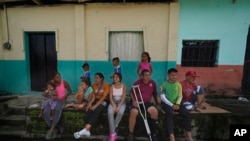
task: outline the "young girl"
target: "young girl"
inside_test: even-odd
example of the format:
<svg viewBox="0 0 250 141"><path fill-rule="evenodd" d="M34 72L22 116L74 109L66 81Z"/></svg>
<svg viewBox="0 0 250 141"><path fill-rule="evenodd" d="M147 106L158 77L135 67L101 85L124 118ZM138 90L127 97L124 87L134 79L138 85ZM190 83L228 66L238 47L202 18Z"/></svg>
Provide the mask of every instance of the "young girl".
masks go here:
<svg viewBox="0 0 250 141"><path fill-rule="evenodd" d="M81 85L78 90L78 91L74 97L74 98L78 100L78 103L77 104L73 103L68 104L64 107L67 108L72 107L80 110L85 108L87 103L89 99L89 95L93 92L93 90L90 83L90 79L88 78L82 78Z"/></svg>
<svg viewBox="0 0 250 141"><path fill-rule="evenodd" d="M110 99L110 103L108 107L108 115L110 130L110 136L109 141L115 141L117 136L116 129L117 128L120 121L122 117L126 107L125 101L126 93L126 87L125 85L121 83L122 77L121 73L114 73L113 78L113 83L110 88L110 93L109 97ZM114 119L114 117L116 113L116 117Z"/></svg>
<svg viewBox="0 0 250 141"><path fill-rule="evenodd" d="M53 120L55 112L55 110L57 103L58 95L56 89L55 91L55 86L52 82L48 82L46 85L46 89L47 88L42 95L47 98L43 101L41 108L41 110L39 116L39 117L43 117L42 116L44 109L45 106L50 105L51 107L51 113L50 120Z"/></svg>
<svg viewBox="0 0 250 141"><path fill-rule="evenodd" d="M141 71L144 70L149 70L152 74L153 71L151 63L150 64L151 58L148 52L143 52L141 56L141 61L138 66L137 70L137 74L140 76Z"/></svg>

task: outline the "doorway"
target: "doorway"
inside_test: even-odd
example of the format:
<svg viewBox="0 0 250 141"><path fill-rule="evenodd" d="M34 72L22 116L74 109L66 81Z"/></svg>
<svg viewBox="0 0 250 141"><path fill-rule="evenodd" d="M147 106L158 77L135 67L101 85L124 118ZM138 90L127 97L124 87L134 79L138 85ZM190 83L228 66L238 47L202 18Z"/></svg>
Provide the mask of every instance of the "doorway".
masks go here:
<svg viewBox="0 0 250 141"><path fill-rule="evenodd" d="M249 26L247 38L246 45L245 55L244 64L243 72L242 85L241 93L246 94L250 94L250 26Z"/></svg>
<svg viewBox="0 0 250 141"><path fill-rule="evenodd" d="M55 33L53 32L47 32L43 33L31 32L32 33L27 33L28 37L28 55L30 71L31 89L33 91L40 91L44 90L46 82L47 82L52 79L53 75L57 70L57 57L55 41Z"/></svg>

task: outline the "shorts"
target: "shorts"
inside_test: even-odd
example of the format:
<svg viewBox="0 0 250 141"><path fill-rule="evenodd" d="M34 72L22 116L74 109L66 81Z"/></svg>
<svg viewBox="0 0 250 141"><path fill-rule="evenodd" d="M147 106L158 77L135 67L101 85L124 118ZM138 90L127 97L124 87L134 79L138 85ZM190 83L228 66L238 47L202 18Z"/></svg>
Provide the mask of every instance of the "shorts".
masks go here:
<svg viewBox="0 0 250 141"><path fill-rule="evenodd" d="M146 111L149 107L151 107L152 106L156 108L154 104L150 102L146 102L148 103L144 103ZM129 104L129 110L134 109L138 109L138 107L133 106L133 104L131 101ZM139 105L141 109L142 110L143 110L143 106L144 105L140 104Z"/></svg>

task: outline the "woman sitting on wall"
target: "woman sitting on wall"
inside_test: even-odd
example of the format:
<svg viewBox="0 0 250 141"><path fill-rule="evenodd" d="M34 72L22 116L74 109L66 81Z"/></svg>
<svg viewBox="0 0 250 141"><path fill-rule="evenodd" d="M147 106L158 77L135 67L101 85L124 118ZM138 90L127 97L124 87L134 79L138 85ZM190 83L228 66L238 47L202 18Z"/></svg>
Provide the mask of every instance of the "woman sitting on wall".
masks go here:
<svg viewBox="0 0 250 141"><path fill-rule="evenodd" d="M65 104L65 102L67 98L72 92L71 88L67 81L61 79L61 76L59 72L57 72L53 75L53 79L50 81L53 82L55 84L55 88L58 94L58 98L57 105L55 109L54 117L52 120L50 119L51 109L49 105L44 107L43 113L43 117L50 128L50 129L47 133L45 138L47 139L51 139L56 138L56 135L55 128L61 116L61 113L63 108Z"/></svg>
<svg viewBox="0 0 250 141"><path fill-rule="evenodd" d="M104 77L102 73L96 73L95 76L95 83L92 85L93 91L87 104L86 110L85 121L85 125L84 129L74 133L74 137L77 139L78 139L84 136L89 137L90 135L90 130L92 126L97 120L99 116L103 111L108 104L107 99L108 101L109 88L109 84L108 84L102 81L104 81Z"/></svg>

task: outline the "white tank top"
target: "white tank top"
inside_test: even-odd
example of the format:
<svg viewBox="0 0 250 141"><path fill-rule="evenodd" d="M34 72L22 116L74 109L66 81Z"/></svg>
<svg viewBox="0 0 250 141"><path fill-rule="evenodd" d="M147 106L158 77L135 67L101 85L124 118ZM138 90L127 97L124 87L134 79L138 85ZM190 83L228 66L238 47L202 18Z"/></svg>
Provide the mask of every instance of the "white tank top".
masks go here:
<svg viewBox="0 0 250 141"><path fill-rule="evenodd" d="M123 84L121 88L115 88L113 85L113 97L115 101L117 101L121 100L123 92Z"/></svg>

